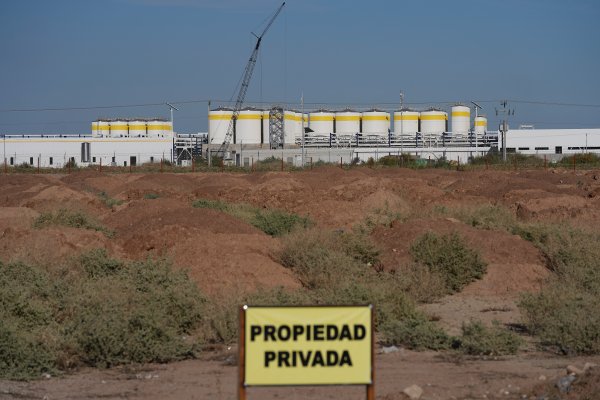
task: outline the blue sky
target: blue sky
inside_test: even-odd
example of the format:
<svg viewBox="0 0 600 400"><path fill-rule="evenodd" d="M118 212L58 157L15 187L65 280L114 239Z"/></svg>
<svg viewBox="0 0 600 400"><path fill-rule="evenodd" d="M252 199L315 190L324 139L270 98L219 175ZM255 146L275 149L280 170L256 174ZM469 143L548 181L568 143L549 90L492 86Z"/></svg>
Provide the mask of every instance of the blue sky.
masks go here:
<svg viewBox="0 0 600 400"><path fill-rule="evenodd" d="M302 92L306 103L325 103L331 107L385 105L393 108L403 89L406 102L418 107L437 105L445 107L454 102L482 101L492 129L498 123L494 111L499 99L530 100L557 103L600 105L600 0L534 0L394 1L290 0L265 37L247 98L248 102L298 103ZM89 133L90 121L100 117L169 116L164 101L225 100L232 98L255 41L250 31L260 31L263 22L280 5L280 0L0 0L0 133ZM512 126L532 122L538 127L600 127L600 107L562 106L513 102L516 111ZM179 112L175 112L175 129L184 133L206 131L207 103L178 103ZM8 111L18 109L89 107L152 103L156 106L50 111Z"/></svg>

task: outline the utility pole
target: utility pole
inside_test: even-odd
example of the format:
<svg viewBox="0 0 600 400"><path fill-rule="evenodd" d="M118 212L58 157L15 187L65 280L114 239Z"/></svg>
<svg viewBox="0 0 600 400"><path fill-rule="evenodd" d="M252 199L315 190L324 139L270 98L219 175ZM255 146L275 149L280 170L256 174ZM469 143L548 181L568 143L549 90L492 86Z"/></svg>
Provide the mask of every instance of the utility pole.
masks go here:
<svg viewBox="0 0 600 400"><path fill-rule="evenodd" d="M302 133L301 142L301 160L302 168L304 168L305 164L305 137L306 131L305 133L304 116L304 104L303 91L301 94L301 118L302 124L301 135Z"/></svg>
<svg viewBox="0 0 600 400"><path fill-rule="evenodd" d="M403 154L403 125L404 113L403 108L404 110L403 102L404 104L404 93L402 89L400 92L400 124L401 122L400 137L401 151ZM395 125L394 128L396 130Z"/></svg>
<svg viewBox="0 0 600 400"><path fill-rule="evenodd" d="M503 119L500 125L500 129L502 137L501 136L502 146L502 154L503 162L506 162L507 158L506 149L506 134L509 127L508 123L508 119L511 115L514 116L515 110L508 107L508 101L504 99L501 103L502 109L496 109L496 114L497 116L501 114L503 115Z"/></svg>
<svg viewBox="0 0 600 400"><path fill-rule="evenodd" d="M207 156L209 169L212 165L212 154L211 147L210 126L210 116L211 100L209 100L207 104L207 118L209 126L207 130Z"/></svg>

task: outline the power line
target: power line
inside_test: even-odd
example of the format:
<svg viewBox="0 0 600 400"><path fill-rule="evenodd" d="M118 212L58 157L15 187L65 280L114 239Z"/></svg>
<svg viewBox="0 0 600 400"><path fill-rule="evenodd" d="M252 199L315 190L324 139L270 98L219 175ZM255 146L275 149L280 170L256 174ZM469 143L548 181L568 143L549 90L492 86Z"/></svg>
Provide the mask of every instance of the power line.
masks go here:
<svg viewBox="0 0 600 400"><path fill-rule="evenodd" d="M146 103L138 104L116 105L84 106L86 107L54 107L32 108L20 108L4 109L0 109L0 112L34 112L57 111L64 111L87 110L102 109L125 108L143 107L160 106L164 106L166 102L162 102L158 103ZM204 103L208 103L208 100L189 100L185 101L175 101L169 102L172 104L181 104Z"/></svg>
<svg viewBox="0 0 600 400"><path fill-rule="evenodd" d="M32 108L16 108L0 109L0 113L23 112L42 112L94 110L103 109L131 108L142 107L161 107L165 105L163 101L158 103L147 103L91 106L48 107ZM576 107L600 108L600 104L569 103L561 102L551 102L528 100L508 100L512 103L551 106ZM342 102L314 101L312 102L305 102L305 105L324 106L364 106L368 107L373 105L386 106L397 106L398 102L380 102L374 103ZM455 100L443 101L438 100L436 101L416 101L404 103L409 106L436 105L450 105L455 104L460 101ZM207 104L210 100L202 99L190 100L170 101L171 104L183 105L184 104ZM287 102L268 101L249 101L249 103L258 104L266 104L283 103L287 104ZM501 102L501 100L473 100L479 103L496 103ZM217 99L212 102L225 104L232 103L232 99L226 100L221 100Z"/></svg>
<svg viewBox="0 0 600 400"><path fill-rule="evenodd" d="M573 103L551 102L540 101L524 100L507 100L513 103L529 104L536 105L560 106L575 107L585 107L600 108L600 104L591 104Z"/></svg>

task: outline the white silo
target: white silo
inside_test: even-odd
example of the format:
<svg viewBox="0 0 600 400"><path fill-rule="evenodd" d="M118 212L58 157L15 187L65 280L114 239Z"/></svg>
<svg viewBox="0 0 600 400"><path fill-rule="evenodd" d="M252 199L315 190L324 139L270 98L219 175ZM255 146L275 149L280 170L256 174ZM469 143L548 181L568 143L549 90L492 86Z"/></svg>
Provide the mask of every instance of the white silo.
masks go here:
<svg viewBox="0 0 600 400"><path fill-rule="evenodd" d="M452 136L466 136L470 129L470 108L463 105L457 104L451 108L451 120Z"/></svg>
<svg viewBox="0 0 600 400"><path fill-rule="evenodd" d="M432 108L427 110L420 113L421 126L420 129L423 136L427 138L440 137L446 130L446 125L448 117L446 112L436 109Z"/></svg>
<svg viewBox="0 0 600 400"><path fill-rule="evenodd" d="M235 134L235 144L261 144L261 126L263 111L255 108L248 107L241 110L237 118Z"/></svg>
<svg viewBox="0 0 600 400"><path fill-rule="evenodd" d="M411 135L415 135L419 130L419 119L420 113L416 111L409 109L405 108L398 111L394 112L394 132L397 134Z"/></svg>
<svg viewBox="0 0 600 400"><path fill-rule="evenodd" d="M209 111L208 122L208 131L210 140L210 144L217 145L222 144L224 140L233 115L233 110L226 108L217 108L217 109Z"/></svg>
<svg viewBox="0 0 600 400"><path fill-rule="evenodd" d="M330 111L321 109L313 112L309 113L309 127L313 130L314 134L329 134L334 132L334 113Z"/></svg>
<svg viewBox="0 0 600 400"><path fill-rule="evenodd" d="M172 136L173 134L173 125L172 121L164 121L163 124L163 132L164 136Z"/></svg>
<svg viewBox="0 0 600 400"><path fill-rule="evenodd" d="M337 111L335 115L335 129L336 133L341 134L355 134L360 132L360 125L361 113L351 109L346 109L341 111Z"/></svg>
<svg viewBox="0 0 600 400"><path fill-rule="evenodd" d="M145 137L147 134L146 125L146 121L140 119L136 119L136 120L129 121L129 136L132 137Z"/></svg>
<svg viewBox="0 0 600 400"><path fill-rule="evenodd" d="M295 145L296 138L298 129L297 126L300 117L298 113L292 110L286 110L284 113L284 145Z"/></svg>
<svg viewBox="0 0 600 400"><path fill-rule="evenodd" d="M110 122L106 120L97 120L96 123L97 135L100 137L109 137L110 135Z"/></svg>
<svg viewBox="0 0 600 400"><path fill-rule="evenodd" d="M128 135L128 123L126 120L122 119L118 119L110 122L110 136L113 137L127 137Z"/></svg>
<svg viewBox="0 0 600 400"><path fill-rule="evenodd" d="M165 126L164 125L165 121L161 119L152 119L154 120L149 120L146 122L147 130L147 136L150 137L163 137L164 135L164 130Z"/></svg>
<svg viewBox="0 0 600 400"><path fill-rule="evenodd" d="M479 115L481 116L476 117L474 123L474 131L477 136L483 136L486 134L487 130L487 118L484 116Z"/></svg>
<svg viewBox="0 0 600 400"><path fill-rule="evenodd" d="M376 109L372 109L362 113L362 134L383 136L387 137L390 126L390 117L389 113L381 110Z"/></svg>
<svg viewBox="0 0 600 400"><path fill-rule="evenodd" d="M93 137L101 137L101 135L98 128L99 121L93 121L91 126L92 136Z"/></svg>
<svg viewBox="0 0 600 400"><path fill-rule="evenodd" d="M262 111L262 126L261 139L262 137L261 143L268 144L270 143L270 112L269 110L266 110Z"/></svg>

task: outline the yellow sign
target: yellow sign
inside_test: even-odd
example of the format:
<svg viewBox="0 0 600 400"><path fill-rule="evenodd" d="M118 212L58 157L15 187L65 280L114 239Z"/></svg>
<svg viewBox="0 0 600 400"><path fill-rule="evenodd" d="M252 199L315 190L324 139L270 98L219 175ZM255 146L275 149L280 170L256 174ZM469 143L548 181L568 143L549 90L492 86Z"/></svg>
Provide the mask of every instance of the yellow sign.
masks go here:
<svg viewBox="0 0 600 400"><path fill-rule="evenodd" d="M245 362L244 385L248 386L273 385L322 385L363 384L368 385L372 383L372 307L366 306L318 307L245 307L244 339L245 349L244 354Z"/></svg>

